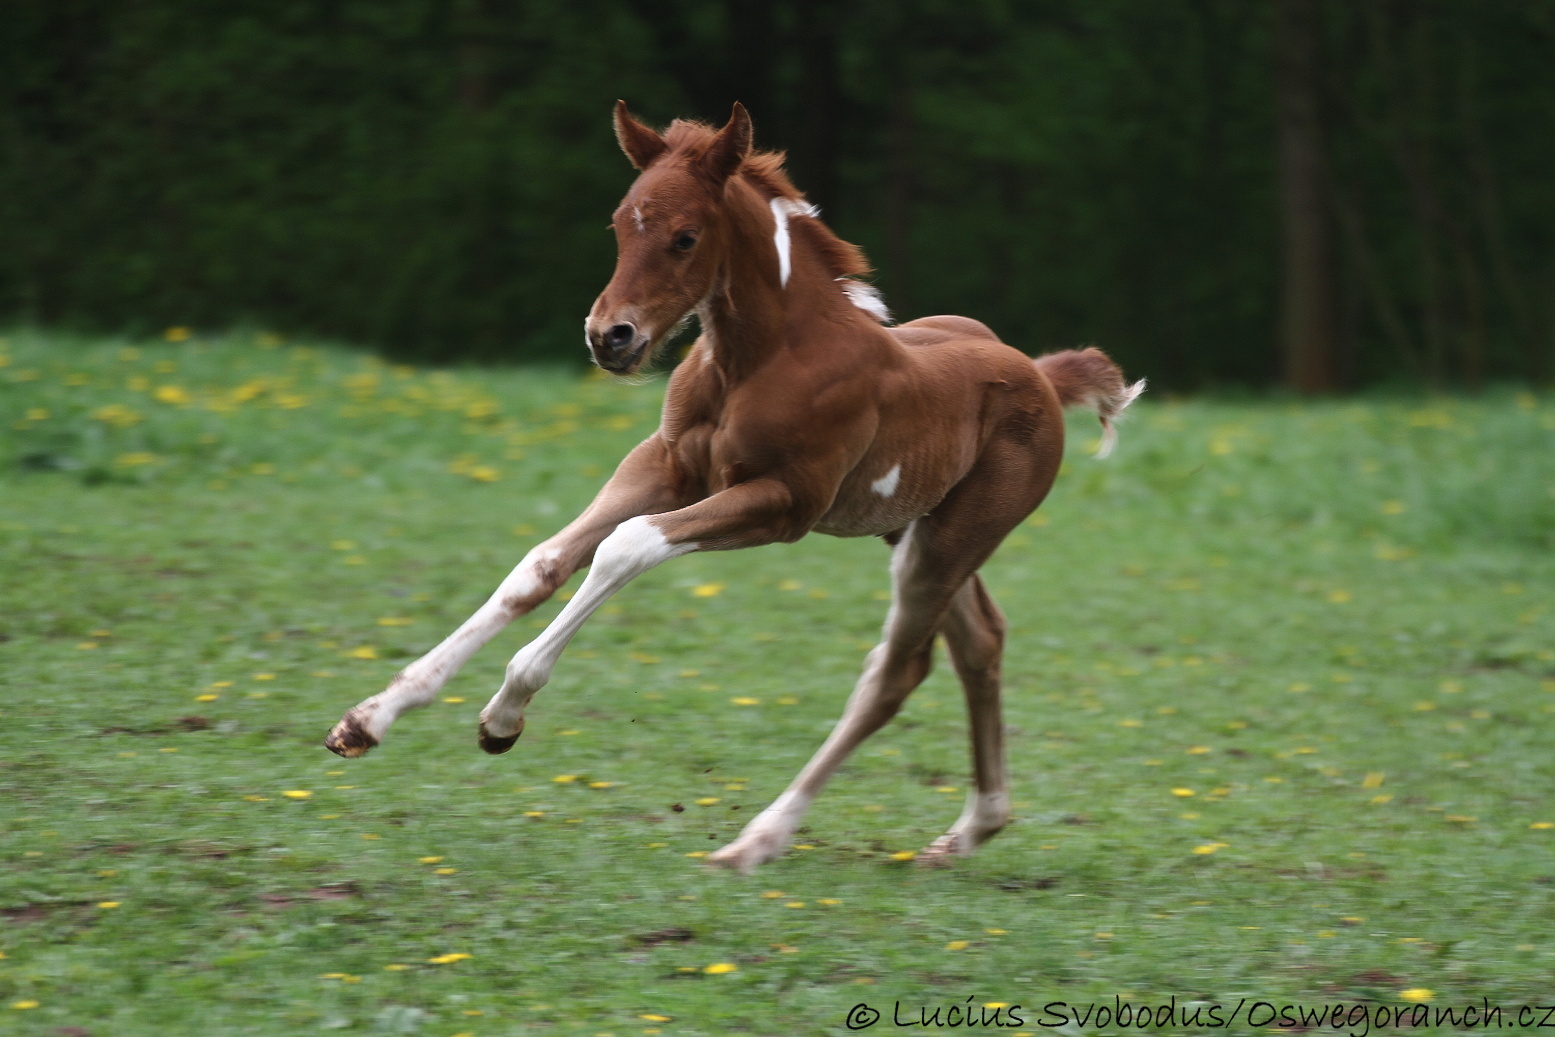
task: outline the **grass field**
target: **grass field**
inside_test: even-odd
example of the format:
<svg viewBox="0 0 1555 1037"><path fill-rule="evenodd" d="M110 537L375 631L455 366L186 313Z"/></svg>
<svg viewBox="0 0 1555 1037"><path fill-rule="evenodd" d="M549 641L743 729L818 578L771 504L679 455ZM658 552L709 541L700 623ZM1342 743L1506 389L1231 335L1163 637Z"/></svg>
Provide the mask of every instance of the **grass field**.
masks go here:
<svg viewBox="0 0 1555 1037"><path fill-rule="evenodd" d="M885 1013L872 1032L939 1032L921 1012L972 1005L1004 1033L1051 1032L1040 1005L1186 1002L1461 1006L1555 1004L1555 610L1555 405L1511 390L1469 400L1379 397L1323 403L1148 398L1131 415L1114 459L1094 461L1095 419L1075 416L1066 468L1050 500L984 569L1012 628L1004 672L1017 821L973 859L933 872L904 861L954 820L966 785L967 747L958 689L943 662L894 723L860 750L812 810L797 849L749 879L698 864L785 785L835 720L884 612L886 550L877 542L828 540L675 560L635 582L586 627L533 707L516 750L493 759L475 748L475 717L512 653L559 605L520 622L366 759L345 762L320 747L335 719L468 615L527 549L579 511L618 457L653 427L663 382L631 387L554 371L421 371L251 335L146 344L10 333L0 361L0 1033L113 1035L362 1033L635 1035L840 1033L857 1003ZM1057 1032L1114 1032L1096 1016Z"/></svg>

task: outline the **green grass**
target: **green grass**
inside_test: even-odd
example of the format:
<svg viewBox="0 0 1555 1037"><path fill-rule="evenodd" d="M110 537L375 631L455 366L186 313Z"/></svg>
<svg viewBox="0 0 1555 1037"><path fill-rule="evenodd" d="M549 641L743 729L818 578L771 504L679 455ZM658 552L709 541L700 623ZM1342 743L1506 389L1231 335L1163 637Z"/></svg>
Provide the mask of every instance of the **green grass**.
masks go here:
<svg viewBox="0 0 1555 1037"><path fill-rule="evenodd" d="M654 426L662 382L632 387L558 371L403 370L335 349L267 345L251 336L133 345L13 332L0 356L0 1032L136 1035L418 1032L430 1035L840 1033L851 1005L904 1006L1005 1002L1023 1006L1029 1033L1047 1001L1400 1002L1400 991L1427 988L1436 1006L1550 1001L1555 837L1554 758L1555 409L1525 394L1312 403L1150 399L1137 406L1113 460L1091 460L1094 419L1076 415L1065 471L1049 501L984 570L1011 623L1005 674L1017 821L973 859L936 872L891 859L929 843L958 813L968 762L960 695L945 663L817 801L795 851L751 878L705 869L692 857L724 843L789 780L835 720L882 617L886 551L878 542L831 540L675 560L635 582L587 626L531 709L520 745L499 759L477 751L474 719L510 656L559 605L518 623L366 759L341 762L320 747L336 718L473 611L525 550L581 509L616 459Z"/></svg>

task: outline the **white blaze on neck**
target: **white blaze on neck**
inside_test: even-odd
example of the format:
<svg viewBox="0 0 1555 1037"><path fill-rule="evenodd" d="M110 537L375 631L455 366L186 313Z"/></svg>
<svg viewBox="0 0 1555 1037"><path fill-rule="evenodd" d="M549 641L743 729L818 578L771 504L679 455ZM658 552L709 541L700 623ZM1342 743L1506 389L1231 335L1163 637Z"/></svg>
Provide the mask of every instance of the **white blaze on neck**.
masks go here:
<svg viewBox="0 0 1555 1037"><path fill-rule="evenodd" d="M636 227L639 233L643 232L645 228L644 219L640 206L633 206L633 215Z"/></svg>
<svg viewBox="0 0 1555 1037"><path fill-rule="evenodd" d="M769 205L775 221L774 241L779 263L780 285L785 288L791 274L791 242L788 226L788 219L794 215L817 217L819 212L814 206L795 199L783 197L776 197L770 200Z"/></svg>
<svg viewBox="0 0 1555 1037"><path fill-rule="evenodd" d="M897 464L884 476L872 482L871 487L876 493L886 498L893 496L899 484L901 471L901 465Z"/></svg>

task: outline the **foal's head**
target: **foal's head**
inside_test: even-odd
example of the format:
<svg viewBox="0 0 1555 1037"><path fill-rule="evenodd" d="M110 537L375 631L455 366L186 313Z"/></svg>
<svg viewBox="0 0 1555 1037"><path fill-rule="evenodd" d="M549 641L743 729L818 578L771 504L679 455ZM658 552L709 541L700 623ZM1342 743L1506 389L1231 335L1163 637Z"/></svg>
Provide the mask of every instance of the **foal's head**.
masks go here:
<svg viewBox="0 0 1555 1037"><path fill-rule="evenodd" d="M594 304L585 323L586 339L595 362L605 370L625 374L641 368L656 347L713 289L730 237L729 216L723 203L728 182L751 152L752 128L746 109L736 102L729 122L716 133L688 123L672 126L668 139L633 119L623 102L616 102L614 128L623 151L641 173L613 215L613 229L617 239L618 259L614 275Z"/></svg>

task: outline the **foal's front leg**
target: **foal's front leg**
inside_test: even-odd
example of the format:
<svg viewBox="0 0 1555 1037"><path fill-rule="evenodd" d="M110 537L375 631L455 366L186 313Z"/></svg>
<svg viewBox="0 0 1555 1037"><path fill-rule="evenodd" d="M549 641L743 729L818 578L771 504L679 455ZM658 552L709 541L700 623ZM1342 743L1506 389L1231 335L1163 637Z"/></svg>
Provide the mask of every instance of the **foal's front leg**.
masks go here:
<svg viewBox="0 0 1555 1037"><path fill-rule="evenodd" d="M600 543L625 519L673 507L679 503L667 480L662 443L654 436L631 452L587 509L561 532L530 551L481 608L435 648L397 674L386 689L348 710L326 739L325 746L342 757L359 757L380 743L391 724L405 711L425 706L474 653L512 621L544 603L578 568L588 565Z"/></svg>
<svg viewBox="0 0 1555 1037"><path fill-rule="evenodd" d="M792 498L786 486L776 480L762 479L734 486L685 509L656 515L642 516L625 521L598 546L593 564L581 588L545 631L510 660L503 684L481 713L480 746L489 753L502 753L511 748L524 727L523 713L530 700L548 681L562 651L594 611L631 580L668 559L701 549L729 549L767 544L782 538Z"/></svg>

